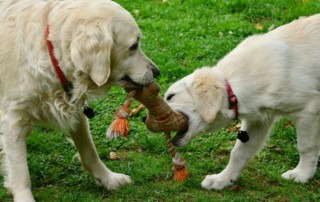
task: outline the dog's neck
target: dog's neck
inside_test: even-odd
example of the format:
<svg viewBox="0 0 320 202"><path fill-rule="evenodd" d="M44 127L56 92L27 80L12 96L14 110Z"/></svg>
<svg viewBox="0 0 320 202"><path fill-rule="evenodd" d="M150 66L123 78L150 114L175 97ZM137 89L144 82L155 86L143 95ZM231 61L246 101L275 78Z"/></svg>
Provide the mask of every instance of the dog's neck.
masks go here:
<svg viewBox="0 0 320 202"><path fill-rule="evenodd" d="M226 89L228 97L229 103L229 109L230 109L234 112L235 116L234 118L235 120L237 119L239 114L238 109L238 103L237 98L233 92L231 87L228 81L226 79L225 81L226 85ZM239 130L237 134L237 138L243 143L247 143L245 142L249 141L249 136L247 132L243 130Z"/></svg>
<svg viewBox="0 0 320 202"><path fill-rule="evenodd" d="M50 28L48 24L47 25L46 30L46 34L48 50L50 57L56 73L64 90L70 99L71 99L72 95L73 95L72 91L73 89L73 85L65 76L62 70L61 69L58 61L54 54L54 48L52 43L48 38L48 37L50 33ZM92 118L94 117L94 113L93 109L84 104L83 106L84 108L83 112L88 118Z"/></svg>
<svg viewBox="0 0 320 202"><path fill-rule="evenodd" d="M54 54L54 48L52 43L48 38L48 37L50 33L50 28L48 24L47 23L46 32L47 44L50 57L56 73L62 85L64 90L70 99L72 96L72 92L73 86L71 82L66 78L62 70L61 69L58 61Z"/></svg>
<svg viewBox="0 0 320 202"><path fill-rule="evenodd" d="M235 118L233 119L237 119L239 114L238 109L238 103L236 95L234 94L232 89L228 81L226 79L225 81L226 85L226 89L228 97L229 105L229 109L233 110L234 114L235 114Z"/></svg>

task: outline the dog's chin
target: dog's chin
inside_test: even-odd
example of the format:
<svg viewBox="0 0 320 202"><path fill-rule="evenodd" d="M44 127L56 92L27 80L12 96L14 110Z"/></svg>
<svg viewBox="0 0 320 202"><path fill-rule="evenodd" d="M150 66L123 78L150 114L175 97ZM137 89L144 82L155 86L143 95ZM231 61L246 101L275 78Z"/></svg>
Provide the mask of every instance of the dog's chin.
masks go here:
<svg viewBox="0 0 320 202"><path fill-rule="evenodd" d="M187 145L188 141L185 141L185 137L188 129L185 130L179 131L178 131L172 140L172 144L177 147L183 147Z"/></svg>
<svg viewBox="0 0 320 202"><path fill-rule="evenodd" d="M129 83L133 85L140 86L141 86L154 82L154 79L150 80L151 79L147 80L139 81L135 80L128 76L126 76L122 78L117 82L118 87L119 86L124 86L128 84Z"/></svg>

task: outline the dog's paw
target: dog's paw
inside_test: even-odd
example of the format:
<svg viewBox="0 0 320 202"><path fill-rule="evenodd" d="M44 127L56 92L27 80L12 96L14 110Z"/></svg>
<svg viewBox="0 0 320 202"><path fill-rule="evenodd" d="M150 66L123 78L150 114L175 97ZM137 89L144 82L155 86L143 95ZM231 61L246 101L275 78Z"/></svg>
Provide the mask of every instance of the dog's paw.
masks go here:
<svg viewBox="0 0 320 202"><path fill-rule="evenodd" d="M34 198L33 197L30 189L26 189L26 190L21 191L14 194L14 202L35 202Z"/></svg>
<svg viewBox="0 0 320 202"><path fill-rule="evenodd" d="M281 177L288 180L292 180L296 182L304 183L308 182L308 181L312 176L304 171L305 172L301 171L297 170L298 169L292 169L294 170L290 170L282 174Z"/></svg>
<svg viewBox="0 0 320 202"><path fill-rule="evenodd" d="M102 179L98 178L96 178L96 182L97 184L106 188L110 190L114 190L124 185L129 184L132 182L130 176L124 174L116 173L112 173L108 175L109 176Z"/></svg>
<svg viewBox="0 0 320 202"><path fill-rule="evenodd" d="M201 186L206 189L209 190L221 190L227 186L232 185L233 181L229 178L226 178L219 174L215 174L217 175L207 175L205 179L202 181Z"/></svg>

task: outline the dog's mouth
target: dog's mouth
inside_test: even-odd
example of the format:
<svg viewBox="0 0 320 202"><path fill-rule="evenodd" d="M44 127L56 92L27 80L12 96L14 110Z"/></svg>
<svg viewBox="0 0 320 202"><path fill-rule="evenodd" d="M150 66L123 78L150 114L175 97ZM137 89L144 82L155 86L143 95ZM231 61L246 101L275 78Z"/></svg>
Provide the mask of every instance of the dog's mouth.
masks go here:
<svg viewBox="0 0 320 202"><path fill-rule="evenodd" d="M138 90L143 88L143 85L137 83L133 81L130 77L127 76L122 79L123 84L122 85L124 88L128 93L134 90Z"/></svg>
<svg viewBox="0 0 320 202"><path fill-rule="evenodd" d="M181 146L181 140L185 137L186 133L188 130L188 128L181 131L178 131L172 140L172 144L177 147Z"/></svg>
<svg viewBox="0 0 320 202"><path fill-rule="evenodd" d="M133 85L137 85L137 86L141 85L141 84L134 82L129 76L125 76L120 80L123 84L124 85L128 83L131 83Z"/></svg>
<svg viewBox="0 0 320 202"><path fill-rule="evenodd" d="M185 128L185 129L178 131L172 140L172 143L173 145L178 147L181 146L181 141L185 136L188 130L188 127ZM187 118L189 120L188 116L181 112L178 112Z"/></svg>

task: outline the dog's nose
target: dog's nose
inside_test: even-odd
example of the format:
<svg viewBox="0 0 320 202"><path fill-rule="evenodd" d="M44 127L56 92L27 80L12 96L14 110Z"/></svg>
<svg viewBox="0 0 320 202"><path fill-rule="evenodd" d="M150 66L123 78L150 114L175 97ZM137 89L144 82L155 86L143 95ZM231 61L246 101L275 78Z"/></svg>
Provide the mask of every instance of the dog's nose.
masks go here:
<svg viewBox="0 0 320 202"><path fill-rule="evenodd" d="M157 67L156 68L153 64L151 68L152 68L153 77L155 78L159 76L160 75L160 71Z"/></svg>

